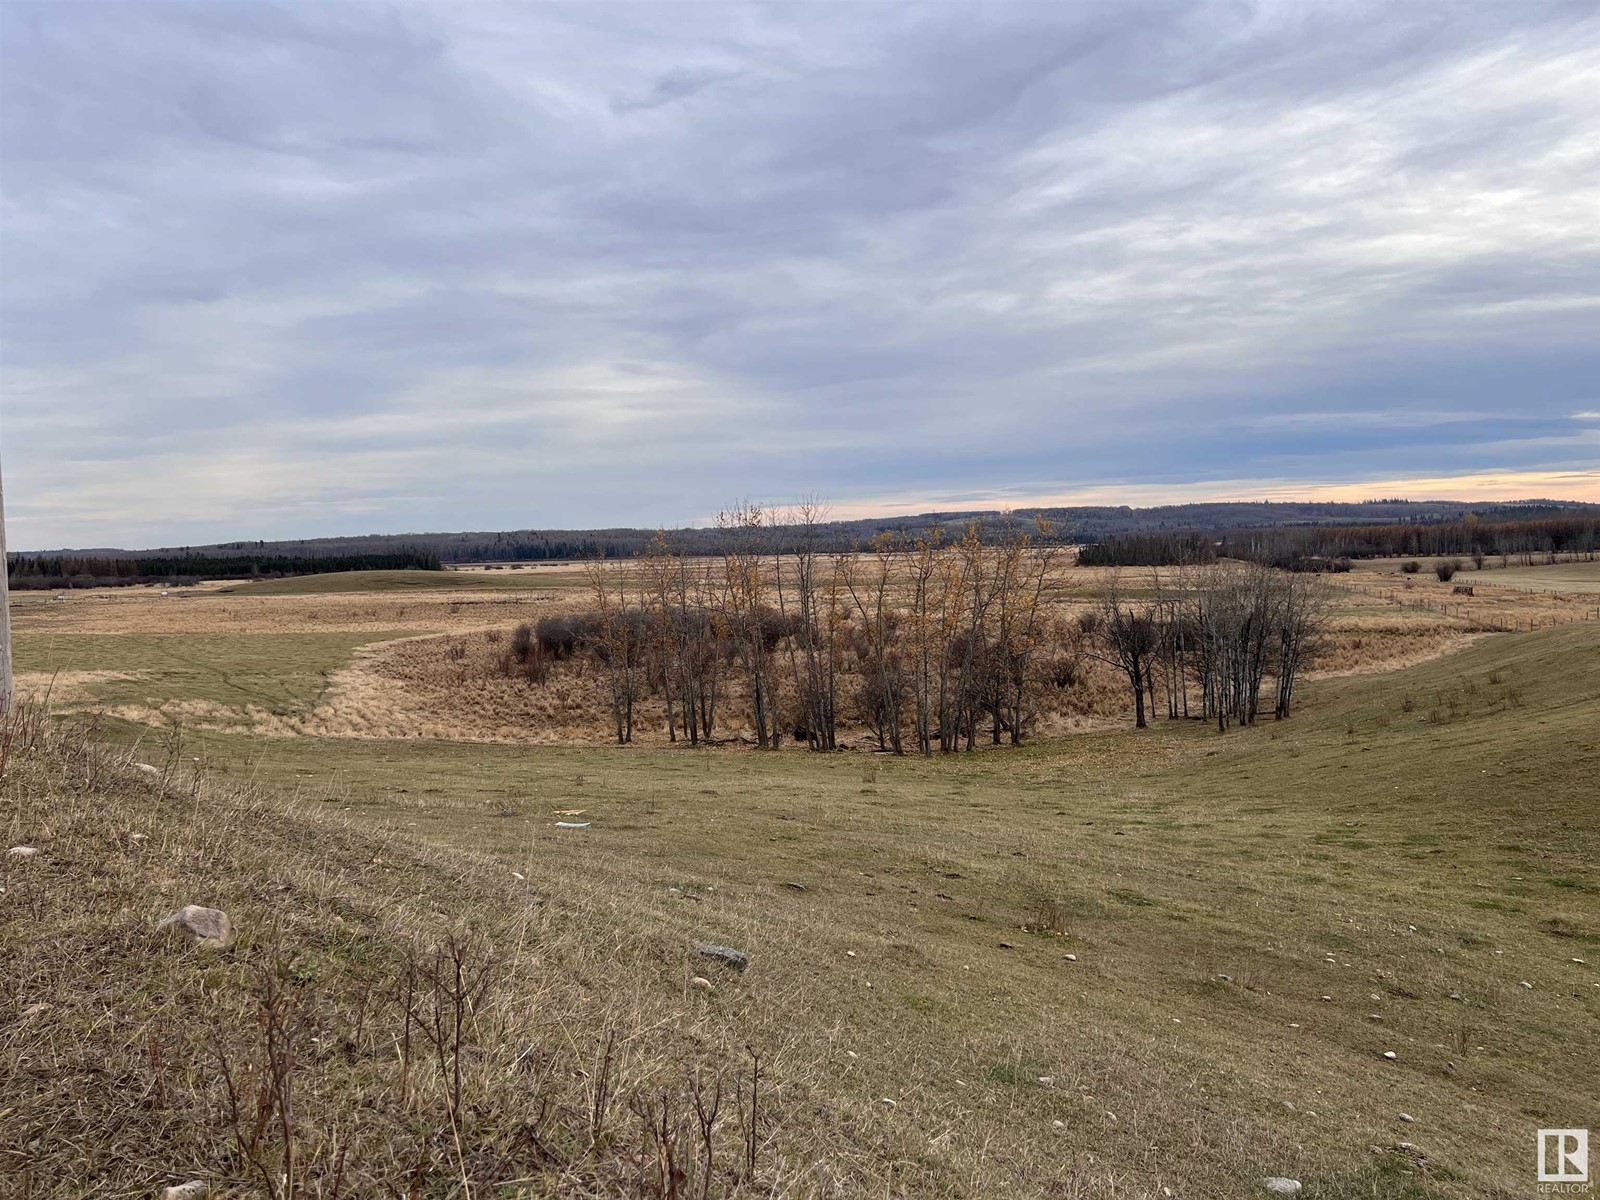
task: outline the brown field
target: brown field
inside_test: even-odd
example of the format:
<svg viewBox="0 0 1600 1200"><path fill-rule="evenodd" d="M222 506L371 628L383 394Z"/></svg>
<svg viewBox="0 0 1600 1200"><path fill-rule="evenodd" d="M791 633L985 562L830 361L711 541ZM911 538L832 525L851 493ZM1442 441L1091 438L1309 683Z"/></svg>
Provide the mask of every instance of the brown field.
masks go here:
<svg viewBox="0 0 1600 1200"><path fill-rule="evenodd" d="M170 590L146 588L21 595L13 602L23 694L46 694L60 711L97 711L142 724L284 736L438 739L552 745L597 745L609 740L603 679L576 662L562 665L540 686L500 668L507 637L517 624L589 605L584 563L538 568L541 578L563 577L563 586L543 590L510 584L536 572L475 573L495 580L493 587L424 587L425 573L378 572ZM1336 676L1397 669L1457 651L1488 631L1538 628L1595 616L1578 596L1512 586L1480 586L1469 598L1429 574L1401 575L1382 564L1331 578L1332 619L1311 675ZM1049 737L1116 726L1129 707L1122 681L1109 666L1089 660L1076 687L1049 698L1034 734ZM1054 594L1055 608L1065 616L1092 608L1114 579L1127 594L1149 589L1148 570L1074 567ZM1564 579L1592 576L1595 563L1463 572L1468 583L1549 571ZM644 744L667 742L662 702L645 697L635 737ZM278 660L294 662L306 679L288 694L265 679ZM723 736L740 738L741 695L731 682ZM868 744L867 728L846 725L845 743ZM239 682L253 671L263 682L257 691ZM189 678L198 671L216 676L207 683Z"/></svg>

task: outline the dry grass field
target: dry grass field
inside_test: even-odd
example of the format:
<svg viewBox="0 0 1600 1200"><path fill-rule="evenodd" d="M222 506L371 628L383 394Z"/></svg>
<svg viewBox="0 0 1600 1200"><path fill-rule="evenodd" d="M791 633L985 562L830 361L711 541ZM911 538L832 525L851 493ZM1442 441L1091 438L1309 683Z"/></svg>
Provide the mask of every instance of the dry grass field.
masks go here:
<svg viewBox="0 0 1600 1200"><path fill-rule="evenodd" d="M149 588L19 596L15 603L19 681L25 695L50 697L60 711L101 712L153 726L253 732L265 736L409 737L554 745L591 745L608 741L603 679L577 668L559 671L542 687L496 669L512 628L545 615L579 609L591 602L581 563L517 572L364 572L165 592ZM1328 676L1396 669L1458 650L1487 631L1537 628L1596 616L1595 609L1571 593L1484 586L1469 598L1431 577L1356 572L1331 578L1331 625L1313 671ZM1077 687L1054 698L1038 723L1040 736L1116 727L1128 704L1112 669L1090 660ZM1069 615L1093 608L1115 574L1126 594L1141 590L1146 574L1085 567L1071 572L1057 597L1058 610ZM666 744L665 713L659 699L645 698L638 740ZM741 697L735 691L726 706L729 736L740 734ZM1525 569L1581 576L1590 563ZM532 575L560 586L529 588L521 580ZM1476 578L1516 575L1514 570L1467 573Z"/></svg>
<svg viewBox="0 0 1600 1200"><path fill-rule="evenodd" d="M0 1173L21 1196L148 1195L160 1184L205 1177L221 1197L281 1194L286 1143L295 1195L538 1196L1251 1197L1269 1174L1302 1179L1306 1199L1532 1197L1534 1129L1592 1125L1600 1111L1600 874L1600 622L1573 619L1552 595L1473 596L1466 615L1426 607L1449 592L1432 580L1341 580L1332 645L1292 720L1219 734L1195 721L1130 730L1120 710L1085 714L1079 733L980 754L937 757L534 744L546 719L471 667L513 623L576 601L467 592L24 599L17 611L19 664L65 715L16 737L0 801L0 836L40 854L0 864ZM242 931L233 948L204 957L154 939L153 920L191 901L226 908ZM280 1013L296 1116L263 1132L233 1112L223 1063L252 1099L281 1074L261 1041ZM490 971L485 994L454 1017L441 945ZM701 941L739 947L752 965L739 975L697 955ZM1494 634L1511 606L1536 631ZM157 779L129 769L129 756L157 764ZM723 1102L703 1125L718 1078Z"/></svg>

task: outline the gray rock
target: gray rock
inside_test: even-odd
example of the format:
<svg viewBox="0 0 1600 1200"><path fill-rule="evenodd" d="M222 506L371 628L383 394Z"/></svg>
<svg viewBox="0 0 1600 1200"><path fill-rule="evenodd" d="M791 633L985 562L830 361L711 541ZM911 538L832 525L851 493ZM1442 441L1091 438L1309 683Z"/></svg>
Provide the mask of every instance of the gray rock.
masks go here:
<svg viewBox="0 0 1600 1200"><path fill-rule="evenodd" d="M701 944L696 947L699 954L711 959L742 973L750 965L746 954L731 947L709 944Z"/></svg>
<svg viewBox="0 0 1600 1200"><path fill-rule="evenodd" d="M220 949L230 944L234 938L234 927L229 917L221 910L194 905L187 905L177 912L170 915L158 923L157 930L181 933L198 949Z"/></svg>
<svg viewBox="0 0 1600 1200"><path fill-rule="evenodd" d="M204 1181L194 1180L182 1184L165 1188L162 1193L162 1200L207 1200L209 1193L209 1187Z"/></svg>
<svg viewBox="0 0 1600 1200"><path fill-rule="evenodd" d="M150 764L144 763L133 763L134 769L145 775L158 778L162 775L160 769Z"/></svg>
<svg viewBox="0 0 1600 1200"><path fill-rule="evenodd" d="M6 857L25 860L33 857L38 854L38 848L25 845L17 845L8 849Z"/></svg>
<svg viewBox="0 0 1600 1200"><path fill-rule="evenodd" d="M1281 1196L1295 1196L1301 1191L1302 1185L1300 1181L1285 1177L1267 1177L1262 1182L1263 1189L1271 1194Z"/></svg>

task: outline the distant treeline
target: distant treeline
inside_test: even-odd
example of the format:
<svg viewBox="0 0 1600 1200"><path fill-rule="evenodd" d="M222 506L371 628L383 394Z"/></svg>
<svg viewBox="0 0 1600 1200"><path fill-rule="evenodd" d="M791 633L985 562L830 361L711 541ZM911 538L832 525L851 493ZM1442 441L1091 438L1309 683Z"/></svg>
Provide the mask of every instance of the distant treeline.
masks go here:
<svg viewBox="0 0 1600 1200"><path fill-rule="evenodd" d="M430 552L409 551L396 553L329 556L254 555L223 557L197 555L129 558L102 556L8 556L9 587L20 590L44 590L151 584L185 585L204 579L248 579L362 570L442 569L437 555Z"/></svg>
<svg viewBox="0 0 1600 1200"><path fill-rule="evenodd" d="M1473 520L1433 523L1272 528L1231 532L1135 533L1112 536L1081 548L1079 563L1098 566L1162 566L1204 564L1223 556L1298 571L1348 571L1350 560L1383 557L1594 555L1600 551L1600 517L1585 515L1496 522Z"/></svg>
<svg viewBox="0 0 1600 1200"><path fill-rule="evenodd" d="M1051 543L1099 543L1128 534L1170 535L1183 540L1202 530L1214 540L1234 531L1291 527L1374 526L1390 523L1437 525L1458 523L1471 517L1487 522L1531 520L1567 516L1600 517L1600 506L1546 499L1476 507L1461 502L1385 499L1360 502L1213 502L1145 508L1110 506L1019 508L1011 516L1030 527L1038 516L1049 522L1049 532L1035 537ZM47 555L118 558L231 558L274 556L311 559L406 553L432 554L445 563L524 562L634 558L656 538L657 529L616 527L588 529L527 529L507 531L387 534L276 541L248 541L131 551L99 549L47 551ZM1001 512L990 510L956 510L815 523L804 528L779 518L767 525L767 544L780 551L816 550L831 553L867 546L885 534L906 545L925 539L959 540L975 522L986 544L1003 538L1008 525ZM711 525L670 530L676 551L694 556L724 554L738 547L725 531Z"/></svg>
<svg viewBox="0 0 1600 1200"><path fill-rule="evenodd" d="M1378 557L1497 556L1563 554L1595 554L1600 547L1600 521L1592 515L1503 522L1464 521L1440 524L1257 530L1223 536L1221 554L1289 569L1318 569L1320 564L1343 559L1361 559Z"/></svg>
<svg viewBox="0 0 1600 1200"><path fill-rule="evenodd" d="M1085 566L1162 566L1182 564L1201 564L1213 562L1217 559L1216 538L1199 533L1130 533L1107 538L1080 548L1078 563Z"/></svg>

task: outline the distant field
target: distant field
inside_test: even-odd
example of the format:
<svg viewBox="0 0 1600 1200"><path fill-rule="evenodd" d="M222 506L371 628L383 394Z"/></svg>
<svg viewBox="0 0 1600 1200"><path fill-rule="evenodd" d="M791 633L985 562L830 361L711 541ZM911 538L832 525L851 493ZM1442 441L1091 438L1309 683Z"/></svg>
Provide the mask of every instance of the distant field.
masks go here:
<svg viewBox="0 0 1600 1200"><path fill-rule="evenodd" d="M341 593L389 593L398 591L465 590L489 588L524 590L543 590L550 587L572 586L573 580L559 571L537 575L531 571L380 571L338 572L223 585L216 594L249 596L254 595L296 596ZM584 582L579 574L576 583Z"/></svg>
<svg viewBox="0 0 1600 1200"><path fill-rule="evenodd" d="M1514 566L1501 570L1485 571L1480 576L1474 571L1473 576L1485 584L1513 587L1531 591L1589 594L1600 593L1600 561L1526 567Z"/></svg>
<svg viewBox="0 0 1600 1200"><path fill-rule="evenodd" d="M1402 576L1404 563L1415 561L1421 565L1415 578L1432 578L1435 565L1442 561L1454 561L1461 565L1455 582L1475 582L1515 584L1519 586L1538 585L1544 590L1583 591L1600 589L1600 561L1575 561L1544 565L1522 566L1513 555L1509 566L1501 567L1498 556L1490 556L1481 571L1474 568L1469 555L1446 555L1442 556L1393 557L1352 560L1352 575L1370 574Z"/></svg>
<svg viewBox="0 0 1600 1200"><path fill-rule="evenodd" d="M370 572L182 589L106 589L19 597L13 613L23 690L35 695L51 684L57 708L108 712L165 726L180 718L187 726L268 734L442 739L557 745L595 744L609 740L603 672L567 663L540 687L503 667L510 633L517 625L591 603L582 566L565 564L537 571ZM1457 651L1485 631L1539 627L1593 615L1590 607L1556 594L1487 586L1464 598L1429 574L1398 576L1359 570L1331 578L1332 625L1313 669L1321 675L1355 674L1410 665ZM1036 732L1047 737L1122 723L1128 703L1123 684L1108 667L1090 660L1074 690L1054 699ZM1068 572L1057 599L1067 620L1093 606L1114 577L1126 596L1153 594L1148 571L1090 568ZM665 713L658 695L640 700L638 741L665 742ZM735 674L729 678L722 736L738 736L747 710ZM859 723L843 730L847 739L868 736ZM1569 575L1591 565L1573 564L1549 569ZM1515 570L1482 572L1482 579L1515 574Z"/></svg>

